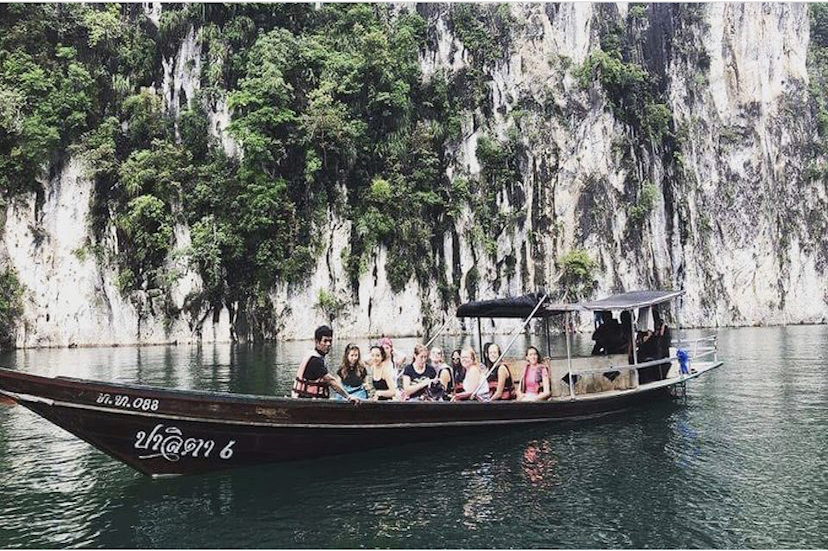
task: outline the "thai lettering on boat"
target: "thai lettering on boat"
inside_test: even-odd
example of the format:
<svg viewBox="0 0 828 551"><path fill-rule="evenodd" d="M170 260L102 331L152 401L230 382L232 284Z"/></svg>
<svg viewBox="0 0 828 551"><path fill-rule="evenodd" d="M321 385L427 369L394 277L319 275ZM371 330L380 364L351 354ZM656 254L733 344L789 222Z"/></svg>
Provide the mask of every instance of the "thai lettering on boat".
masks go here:
<svg viewBox="0 0 828 551"><path fill-rule="evenodd" d="M216 445L214 440L195 437L189 437L185 438L183 432L178 427L172 426L166 427L162 424L158 424L148 433L144 431L138 431L135 436L136 440L134 445L134 449L152 452L137 456L141 459L151 459L160 457L168 461L177 462L183 457L202 458L209 458ZM223 460L229 460L234 454L233 446L236 440L230 440L219 452L219 458Z"/></svg>

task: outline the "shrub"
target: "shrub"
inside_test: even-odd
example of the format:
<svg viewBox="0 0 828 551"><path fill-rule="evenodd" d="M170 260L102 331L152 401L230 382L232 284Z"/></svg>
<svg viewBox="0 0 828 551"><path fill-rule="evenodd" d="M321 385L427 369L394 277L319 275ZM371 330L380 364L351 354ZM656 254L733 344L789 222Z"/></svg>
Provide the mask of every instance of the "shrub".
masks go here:
<svg viewBox="0 0 828 551"><path fill-rule="evenodd" d="M653 184L646 181L641 190L637 203L631 206L628 212L630 219L633 224L641 224L652 210L658 198L658 188Z"/></svg>
<svg viewBox="0 0 828 551"><path fill-rule="evenodd" d="M23 312L22 295L23 297L23 288L18 279L15 272L11 268L6 268L0 275L0 348L5 348L13 346L14 342L16 326L19 318Z"/></svg>
<svg viewBox="0 0 828 551"><path fill-rule="evenodd" d="M317 297L317 301L315 307L320 311L326 315L330 322L333 322L337 316L341 314L347 304L347 302L334 294L323 289L320 289Z"/></svg>
<svg viewBox="0 0 828 551"><path fill-rule="evenodd" d="M573 249L564 255L559 259L558 264L561 274L559 281L567 300L575 300L587 297L591 293L594 283L593 276L593 272L596 266L593 260L590 259L586 251L579 249Z"/></svg>
<svg viewBox="0 0 828 551"><path fill-rule="evenodd" d="M122 280L122 289L135 289L150 281L162 264L171 246L173 233L172 220L167 207L162 200L152 195L140 195L128 203L126 212L118 217L117 224L129 241L130 246L122 253L121 262L127 269L122 271L129 272Z"/></svg>

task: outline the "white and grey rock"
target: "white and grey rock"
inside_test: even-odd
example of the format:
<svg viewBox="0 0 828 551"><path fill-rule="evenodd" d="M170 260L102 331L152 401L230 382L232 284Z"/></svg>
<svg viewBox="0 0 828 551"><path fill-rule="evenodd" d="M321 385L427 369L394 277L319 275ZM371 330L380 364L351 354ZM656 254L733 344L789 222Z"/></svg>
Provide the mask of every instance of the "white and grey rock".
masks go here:
<svg viewBox="0 0 828 551"><path fill-rule="evenodd" d="M582 248L600 264L596 294L660 286L686 289L683 320L695 326L825 322L828 317L827 251L824 235L818 235L810 220L828 217L825 185L805 181L806 145L816 140L816 126L807 111L809 20L806 4L703 4L706 25L693 30L693 42L710 56L709 73L701 79L696 68L675 57L667 66L669 104L677 123L688 128L688 139L680 147L685 173L681 180L657 159L642 159L637 169L661 191L636 244L627 241L628 218L622 198L629 169L613 146L625 137L625 127L612 116L599 89L582 90L571 73L598 45L594 4L511 4L510 9L518 21L511 51L490 72L495 116L476 127L483 114L465 117L462 142L450 155L449 177L478 175L477 142L485 134L502 137L517 124L526 153L522 187L528 213L535 204L554 224L542 237L544 256L517 263L515 276L501 279L498 294L532 291L539 273L550 288L560 273L555 261L573 248ZM183 315L169 322L149 311L153 297L124 297L116 290L114 268L99 264L89 250L88 212L92 189L81 159L73 158L45 187L44 203L37 208L35 195L20 197L7 204L0 251L25 285L24 317L16 339L20 347L208 341L231 339L231 312L200 312L203 325ZM413 279L400 294L392 293L386 275L387 251L381 247L353 293L340 254L349 247L350 222L331 216L322 229L328 241L308 281L300 286L281 285L270 292L279 320L279 338L307 338L317 324L329 321L317 305L320 289L351 303L334 323L340 337L422 334L424 301L433 305L435 325L454 317L451 309L442 312L437 289L421 289ZM496 264L512 253L519 259L534 223L531 216L512 233L499 236L496 259L474 250L466 236L473 222L468 208L458 222L461 299L466 300L466 276L475 263L480 276L478 299L495 296ZM167 110L178 115L180 103L192 100L199 85L201 58L197 31L191 28L174 59L164 59L163 93ZM440 16L432 23L437 45L419 59L426 79L439 70L454 71L469 63L468 53ZM210 131L230 156L243 153L227 131L231 115L223 99L209 109ZM182 308L189 295L201 289L202 280L175 255L169 257L182 275L170 292L176 307ZM518 124L510 114L521 96L556 106L565 116L552 118L531 111ZM446 273L450 278L455 254L450 233L443 236ZM175 227L176 250L189 246L189 228ZM161 6L145 3L146 14L156 22ZM499 197L499 208L511 209L506 192ZM663 194L672 189L674 201Z"/></svg>

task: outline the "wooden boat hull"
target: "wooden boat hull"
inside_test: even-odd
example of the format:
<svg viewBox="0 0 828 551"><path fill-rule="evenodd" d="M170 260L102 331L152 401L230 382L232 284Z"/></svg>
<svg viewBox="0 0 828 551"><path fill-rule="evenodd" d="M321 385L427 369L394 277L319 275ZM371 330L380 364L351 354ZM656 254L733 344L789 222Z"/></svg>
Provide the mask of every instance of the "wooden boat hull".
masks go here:
<svg viewBox="0 0 828 551"><path fill-rule="evenodd" d="M49 378L0 369L0 394L8 397L140 472L153 476L199 473L267 463L297 460L352 452L404 443L456 437L459 428L464 435L523 424L566 420L603 415L669 396L669 383L650 388L619 393L600 399L530 403L502 402L364 402L356 405L345 402L302 400L222 393L174 390L62 378Z"/></svg>

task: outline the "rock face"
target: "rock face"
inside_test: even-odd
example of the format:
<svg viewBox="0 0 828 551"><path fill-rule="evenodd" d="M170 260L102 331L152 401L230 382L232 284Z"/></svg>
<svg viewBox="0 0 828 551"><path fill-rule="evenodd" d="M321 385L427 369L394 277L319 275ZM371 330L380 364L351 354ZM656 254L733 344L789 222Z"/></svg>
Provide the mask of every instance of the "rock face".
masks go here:
<svg viewBox="0 0 828 551"><path fill-rule="evenodd" d="M806 60L809 40L808 7L803 4L702 4L691 18L683 17L670 5L651 5L641 26L645 35L638 62L662 76L665 96L682 139L669 160L657 153L631 164L622 151L630 132L613 114L599 85L585 88L573 74L599 45L599 29L608 23L630 21L625 6L578 4L510 4L514 24L507 54L490 69L491 114L478 111L466 117L461 144L449 152L449 176L475 177L480 170L476 144L484 134L504 139L510 131L521 138L521 180L498 194L500 209L524 211L524 221L498 237L496 255L483 254L466 237L473 215L469 210L443 238L447 279L460 283L461 300L468 299L467 279L473 268L477 278L477 299L554 287L560 273L559 258L572 249L583 249L597 264L594 295L644 288L683 288L686 292L681 321L696 326L825 322L828 315L827 241L828 197L824 183L810 181L803 175L812 158L817 126L809 106ZM25 312L16 343L22 347L231 340L233 319L230 312L186 311L168 320L148 292L125 298L117 291L115 271L95 255L86 221L92 189L81 160L71 159L45 187L44 197L22 197L7 204L0 248L25 285ZM380 248L369 271L361 277L355 304L340 252L349 247L350 222L329 215L326 247L306 285L274 288L270 296L278 317L280 338L307 338L317 324L332 320L340 336L413 335L452 319L454 305L441 305L436 288L422 289L413 281L399 294L393 293L386 278L387 251ZM429 23L432 47L420 55L424 79L439 70L456 71L471 63L468 51L447 22L447 6L431 5L420 10ZM198 91L201 50L197 28L189 31L174 59L164 59L161 91L171 114ZM226 131L232 115L221 101L210 117L210 129L230 156L243 154ZM177 309L185 308L188 294L201 287L200 278L182 263L171 295ZM651 182L655 191L651 206L636 225L628 207L639 196L643 181ZM190 229L178 226L175 233L177 251L186 251ZM323 313L320 291L340 306ZM155 22L162 6L145 3ZM450 330L460 329L460 320L451 320Z"/></svg>
<svg viewBox="0 0 828 551"><path fill-rule="evenodd" d="M185 319L169 320L162 316L160 296L143 295L124 298L117 289L117 272L95 256L86 222L93 186L90 180L84 177L84 163L71 160L46 187L48 194L40 200L34 196L16 199L7 205L3 241L4 252L25 288L24 303L24 321L18 331L17 345L21 347L148 343L186 341L193 338L193 332ZM198 277L184 271L171 290L172 297L180 309L189 291L201 284ZM201 331L208 340L225 340L229 334L229 317L224 311ZM185 248L189 241L188 229L179 227L174 231L178 250Z"/></svg>

